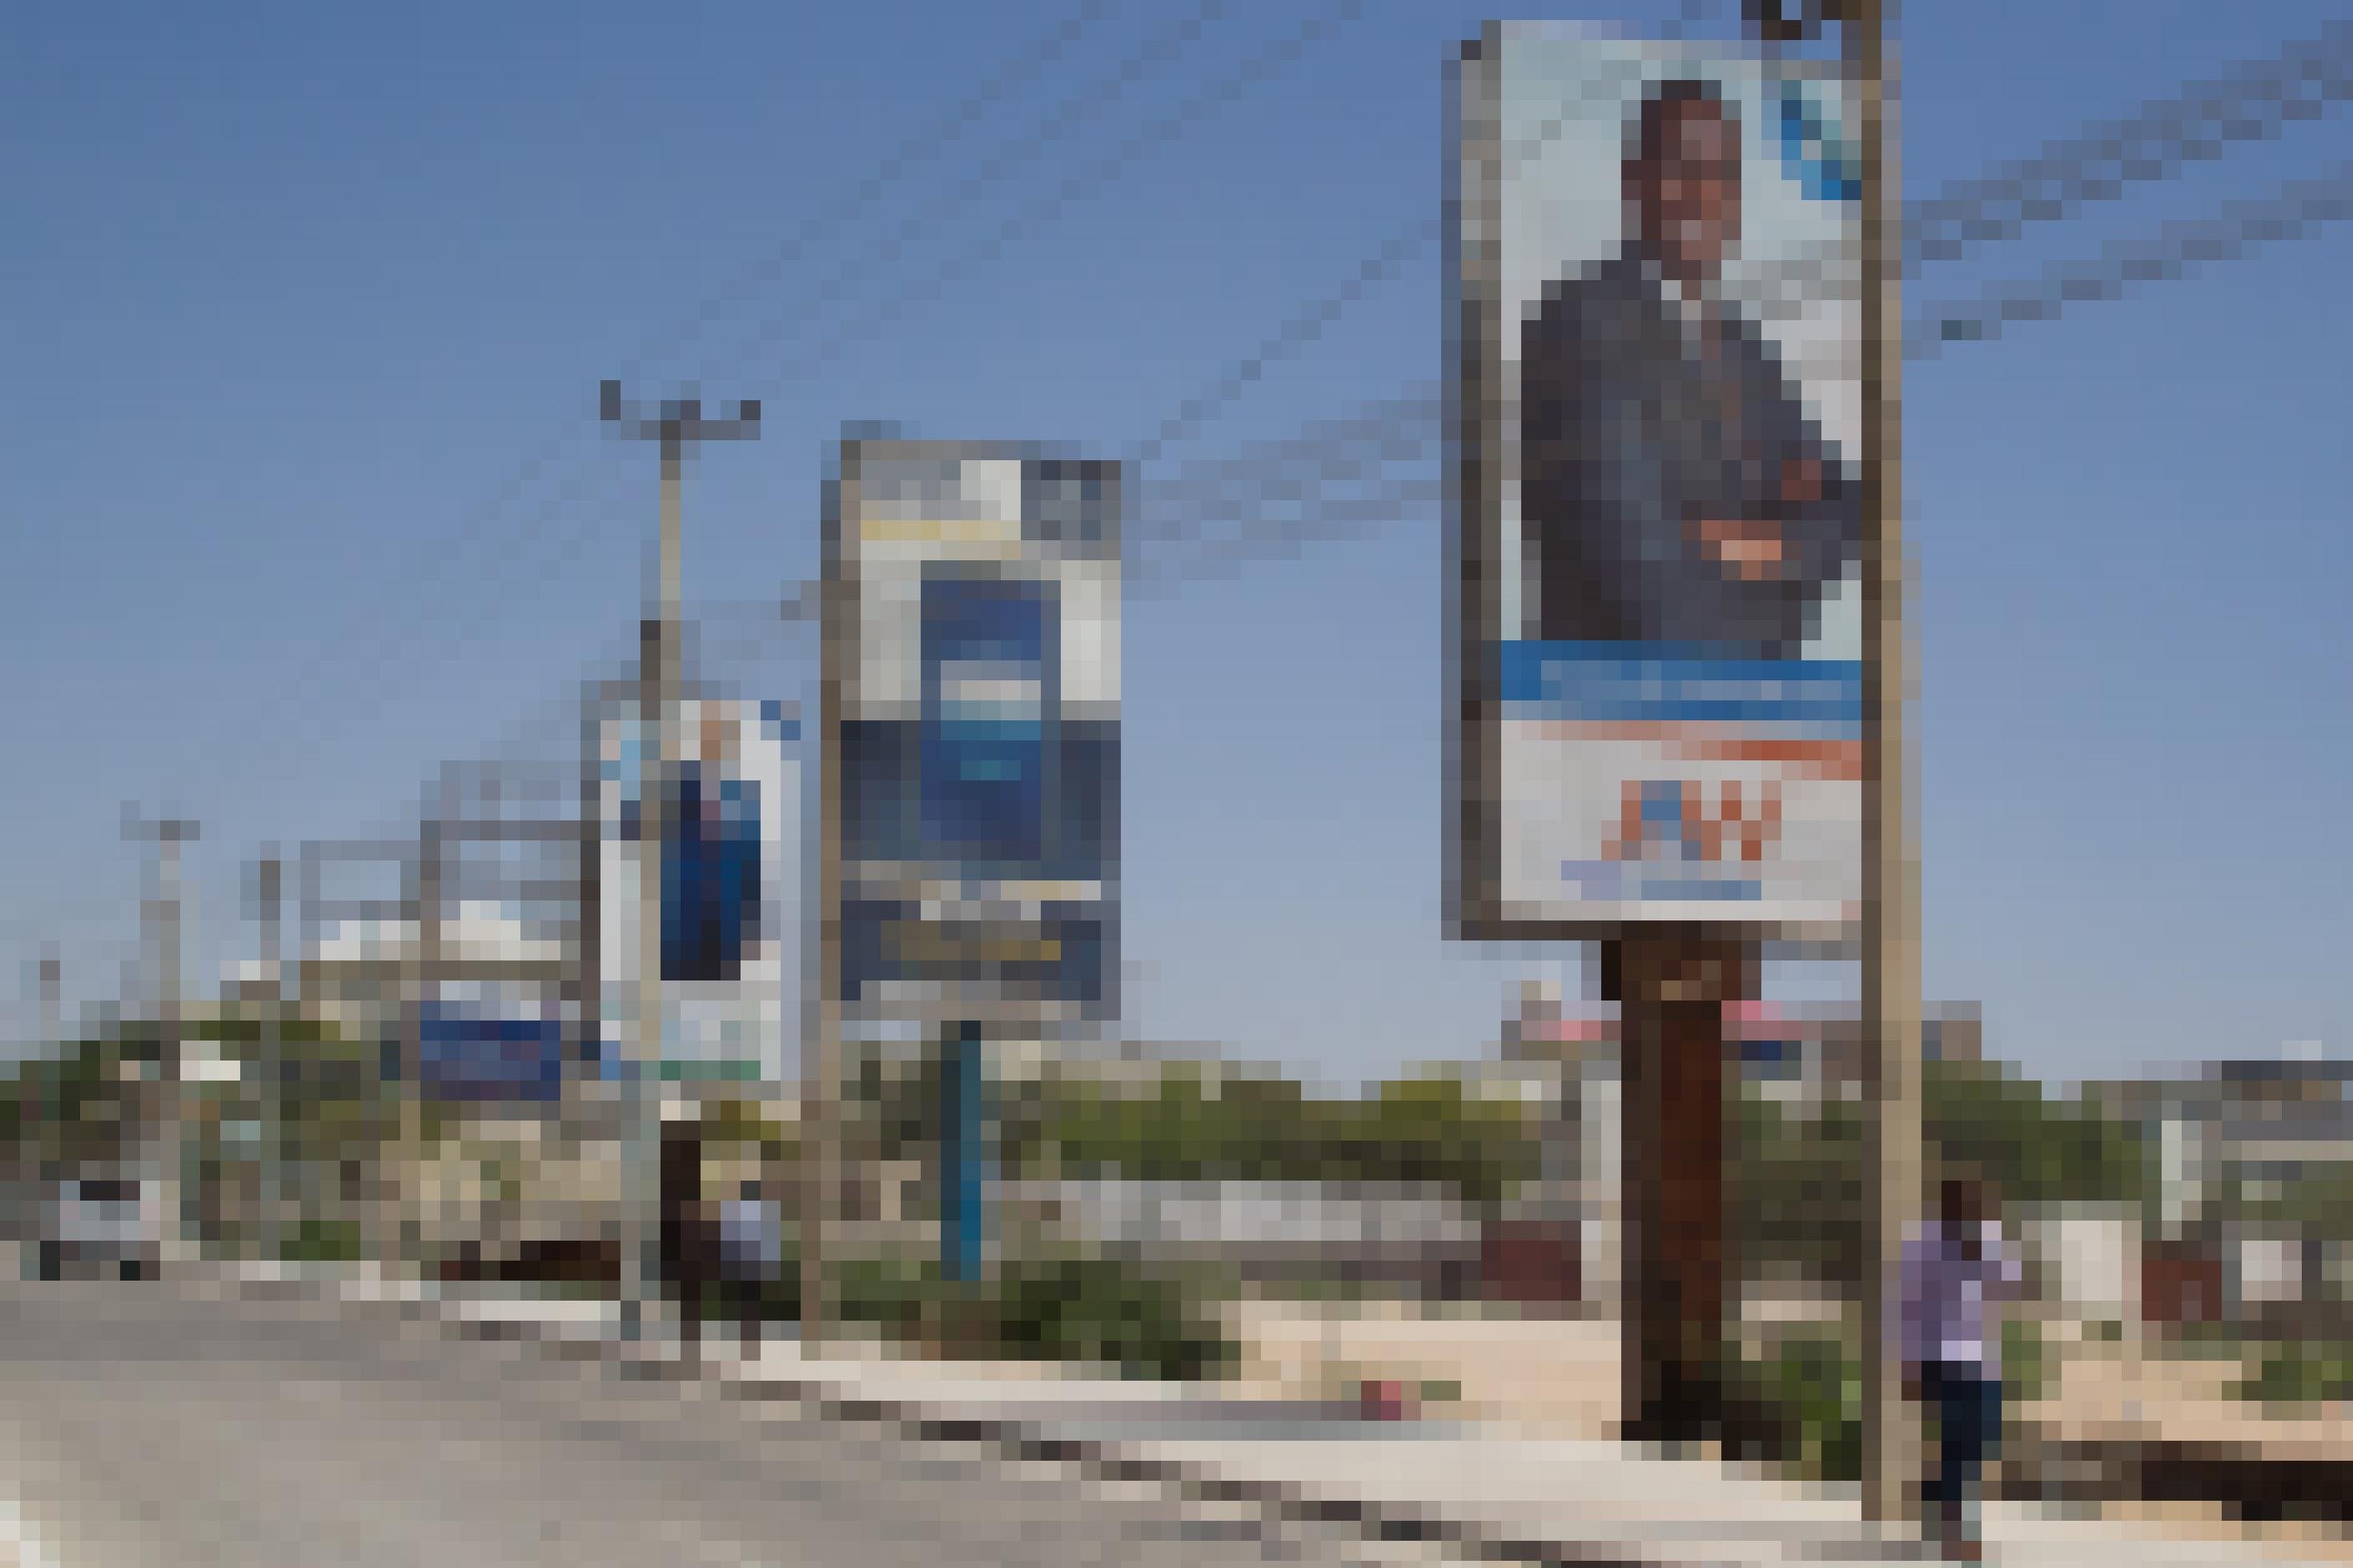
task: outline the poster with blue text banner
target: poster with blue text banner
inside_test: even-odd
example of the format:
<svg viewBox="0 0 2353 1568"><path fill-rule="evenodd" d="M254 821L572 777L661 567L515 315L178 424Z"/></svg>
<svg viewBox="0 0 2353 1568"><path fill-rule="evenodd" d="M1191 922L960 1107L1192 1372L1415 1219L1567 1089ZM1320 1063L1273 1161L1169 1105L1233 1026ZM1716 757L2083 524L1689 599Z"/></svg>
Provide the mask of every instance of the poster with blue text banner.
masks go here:
<svg viewBox="0 0 2353 1568"><path fill-rule="evenodd" d="M1858 185L1849 93L1831 68L1725 48L1623 37L1582 26L1495 23L1461 50L1450 199L1455 460L1452 491L1455 849L1451 901L1457 932L1474 941L1602 937L1637 922L1693 922L1818 945L1845 940L1860 917L1863 735L1859 594L1863 545Z"/></svg>

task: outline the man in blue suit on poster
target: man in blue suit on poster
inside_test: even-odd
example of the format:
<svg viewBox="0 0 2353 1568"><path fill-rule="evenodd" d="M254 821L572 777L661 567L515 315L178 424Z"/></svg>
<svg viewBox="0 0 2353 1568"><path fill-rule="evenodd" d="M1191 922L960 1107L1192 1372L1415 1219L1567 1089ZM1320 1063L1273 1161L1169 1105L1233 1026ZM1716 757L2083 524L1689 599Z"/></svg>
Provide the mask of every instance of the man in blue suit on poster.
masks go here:
<svg viewBox="0 0 2353 1568"><path fill-rule="evenodd" d="M1857 556L1860 534L1860 489L1760 332L1721 293L1721 271L1740 239L1742 152L1738 113L1711 82L1683 79L1655 86L1643 101L1622 175L1628 238L1620 253L1579 277L1550 285L1523 329L1521 491L1529 573L1538 590L1536 632L1542 640L1668 643L1716 658L1795 658L1817 628L1823 595Z"/></svg>

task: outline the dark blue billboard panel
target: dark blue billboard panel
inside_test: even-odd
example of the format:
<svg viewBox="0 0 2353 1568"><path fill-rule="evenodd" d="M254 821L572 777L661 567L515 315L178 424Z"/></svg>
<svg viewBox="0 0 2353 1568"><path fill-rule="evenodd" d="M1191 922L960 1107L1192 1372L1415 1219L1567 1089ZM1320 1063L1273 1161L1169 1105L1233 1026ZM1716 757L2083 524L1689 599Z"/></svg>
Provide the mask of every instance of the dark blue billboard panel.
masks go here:
<svg viewBox="0 0 2353 1568"><path fill-rule="evenodd" d="M520 1017L440 1004L426 1007L419 1024L419 1078L422 1092L440 1101L554 1103L560 1099L565 1078L565 1045L560 1019Z"/></svg>
<svg viewBox="0 0 2353 1568"><path fill-rule="evenodd" d="M955 746L942 744L933 770L925 769L923 726L891 721L859 721L841 724L842 850L848 860L865 864L948 865L962 872L980 863L973 855L944 855L939 835L924 829L924 777L928 772L944 771ZM1023 860L985 862L988 869L1056 880L1099 880L1107 877L1118 840L1119 728L1116 721L1063 719L1048 728L1044 773L1052 782L1034 856ZM940 816L953 817L959 813L942 801Z"/></svg>
<svg viewBox="0 0 2353 1568"><path fill-rule="evenodd" d="M844 442L839 482L828 489L828 566L855 591L848 636L828 639L826 682L839 702L828 743L839 766L824 805L827 851L841 856L838 995L859 1029L1036 1029L1041 1040L1116 1021L1121 466L1052 457L1035 446L859 438Z"/></svg>
<svg viewBox="0 0 2353 1568"><path fill-rule="evenodd" d="M921 830L928 858L1000 866L1032 866L1046 855L1052 798L1059 614L1050 583L963 574L941 566L924 574L922 605Z"/></svg>
<svg viewBox="0 0 2353 1568"><path fill-rule="evenodd" d="M740 981L744 962L762 935L762 832L757 782L735 777L707 778L698 766L681 767L669 799L667 853L663 856L662 964L664 981L699 983Z"/></svg>

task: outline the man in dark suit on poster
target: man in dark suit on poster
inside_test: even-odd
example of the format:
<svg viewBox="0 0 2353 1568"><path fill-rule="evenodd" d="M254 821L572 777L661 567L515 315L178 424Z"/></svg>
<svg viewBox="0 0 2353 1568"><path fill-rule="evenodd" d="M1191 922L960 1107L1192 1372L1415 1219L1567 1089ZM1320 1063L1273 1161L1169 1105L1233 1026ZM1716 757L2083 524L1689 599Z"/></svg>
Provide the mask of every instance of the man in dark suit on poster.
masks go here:
<svg viewBox="0 0 2353 1568"><path fill-rule="evenodd" d="M1521 494L1529 574L1537 588L1537 634L1542 640L1673 643L1723 658L1795 658L1817 627L1822 596L1858 553L1860 489L1760 332L1720 292L1721 271L1740 238L1742 153L1737 112L1711 82L1674 79L1652 89L1642 104L1622 174L1628 238L1620 253L1580 276L1550 285L1523 328Z"/></svg>

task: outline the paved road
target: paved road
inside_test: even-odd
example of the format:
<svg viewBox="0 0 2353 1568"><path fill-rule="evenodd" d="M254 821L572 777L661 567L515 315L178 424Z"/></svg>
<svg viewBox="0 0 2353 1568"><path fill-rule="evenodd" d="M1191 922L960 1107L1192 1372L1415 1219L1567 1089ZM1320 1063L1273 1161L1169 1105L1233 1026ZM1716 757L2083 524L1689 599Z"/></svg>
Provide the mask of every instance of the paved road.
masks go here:
<svg viewBox="0 0 2353 1568"><path fill-rule="evenodd" d="M317 1306L233 1304L154 1287L0 1285L0 1564L7 1561L7 1503L38 1542L24 1562L79 1568L537 1564L741 1568L748 1564L1195 1566L1430 1562L1430 1548L1357 1542L1338 1528L1269 1525L1254 1510L1172 1500L1159 1487L1115 1485L1060 1465L1020 1464L986 1447L930 1443L563 1362L534 1347L453 1342L430 1331L345 1321Z"/></svg>

